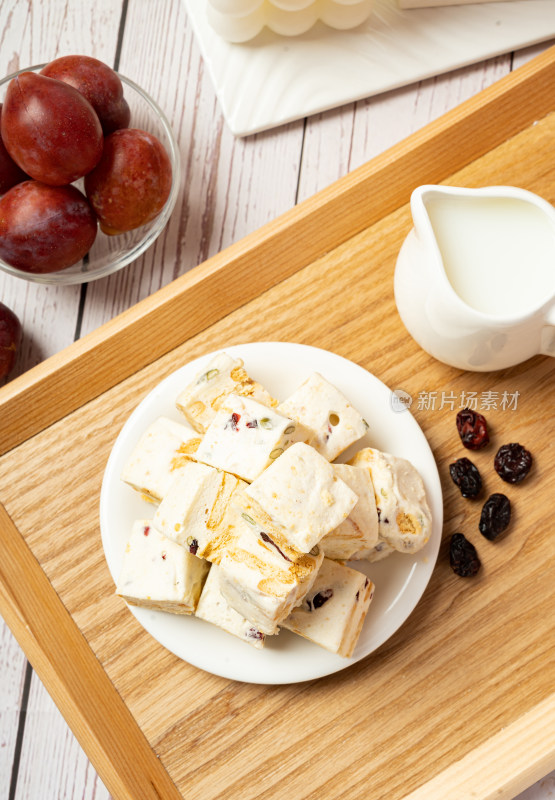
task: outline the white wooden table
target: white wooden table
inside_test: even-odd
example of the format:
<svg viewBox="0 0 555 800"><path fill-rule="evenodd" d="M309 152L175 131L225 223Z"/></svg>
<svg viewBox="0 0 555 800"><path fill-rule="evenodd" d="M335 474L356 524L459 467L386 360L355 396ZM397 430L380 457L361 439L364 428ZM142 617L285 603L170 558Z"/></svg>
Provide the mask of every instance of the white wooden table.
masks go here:
<svg viewBox="0 0 555 800"><path fill-rule="evenodd" d="M185 13L181 0L96 0L92 4L72 0L0 0L0 75L70 53L93 54L137 82L158 100L178 135L182 157L182 184L179 199L168 228L151 249L135 263L114 276L82 287L44 287L0 275L0 299L17 313L24 326L24 339L14 375L21 373L55 353L210 256L265 223L508 73L552 42L501 57L242 140L235 140L226 127ZM108 799L108 793L5 624L0 619L0 797L9 800L55 800L59 798ZM519 796L519 800L545 800L555 797L554 772Z"/></svg>

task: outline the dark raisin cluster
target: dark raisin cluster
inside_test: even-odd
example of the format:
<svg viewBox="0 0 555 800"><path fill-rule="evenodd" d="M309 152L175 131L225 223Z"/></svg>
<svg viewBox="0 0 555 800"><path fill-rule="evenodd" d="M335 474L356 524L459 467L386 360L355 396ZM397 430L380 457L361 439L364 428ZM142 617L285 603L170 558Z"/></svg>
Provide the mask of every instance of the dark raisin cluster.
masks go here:
<svg viewBox="0 0 555 800"><path fill-rule="evenodd" d="M521 482L528 474L533 462L530 452L518 443L510 443L499 448L494 460L495 471L504 481L514 484ZM496 540L509 526L511 518L511 506L509 498L500 492L490 495L483 505L478 526L481 534L490 541ZM490 441L485 417L466 407L457 413L456 426L463 445L468 449L477 450L486 446ZM450 541L450 564L455 573L464 577L476 575L480 567L480 561L475 546L461 533L454 533ZM450 476L465 498L475 498L480 495L482 488L482 479L479 471L469 458L463 457L449 465Z"/></svg>

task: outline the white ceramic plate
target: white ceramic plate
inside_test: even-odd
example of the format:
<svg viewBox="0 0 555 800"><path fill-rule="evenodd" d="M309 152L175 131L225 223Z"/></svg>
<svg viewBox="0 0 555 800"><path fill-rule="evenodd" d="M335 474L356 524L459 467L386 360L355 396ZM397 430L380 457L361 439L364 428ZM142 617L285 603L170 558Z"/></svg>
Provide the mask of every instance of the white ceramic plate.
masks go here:
<svg viewBox="0 0 555 800"><path fill-rule="evenodd" d="M352 562L351 566L361 569L375 583L376 591L353 656L350 660L335 655L286 630L274 637L267 637L265 649L259 650L199 619L134 607L129 608L145 629L170 651L193 665L226 678L255 683L282 684L317 678L340 670L365 657L389 638L407 619L425 590L435 564L441 538L443 508L440 481L433 454L422 431L408 410L395 412L391 391L380 381L361 367L337 355L317 348L292 343L263 342L226 347L226 352L243 359L248 373L260 382L278 399L285 399L314 370L342 390L370 424L368 435L344 453L340 460L348 460L360 447L371 446L410 460L422 475L433 517L433 532L425 548L413 556L396 553L378 563ZM122 428L108 460L101 491L100 518L103 547L111 574L116 582L133 519L152 517L154 507L119 479L122 468L143 431L160 415L183 420L174 403L178 393L215 354L210 353L185 365L170 375L145 397Z"/></svg>
<svg viewBox="0 0 555 800"><path fill-rule="evenodd" d="M520 0L405 10L399 8L396 0L374 0L374 9L369 19L356 29L338 32L318 22L309 32L297 37L283 37L266 30L246 44L230 44L218 36L209 25L206 12L207 0L183 0L227 123L233 133L240 137L405 85L529 45L544 41L555 35L555 2L551 0Z"/></svg>

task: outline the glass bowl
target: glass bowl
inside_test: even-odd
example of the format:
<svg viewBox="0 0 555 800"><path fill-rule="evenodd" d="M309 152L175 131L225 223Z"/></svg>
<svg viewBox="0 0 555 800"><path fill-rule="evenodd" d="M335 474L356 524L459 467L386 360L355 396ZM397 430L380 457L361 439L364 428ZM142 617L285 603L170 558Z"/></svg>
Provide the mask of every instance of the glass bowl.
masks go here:
<svg viewBox="0 0 555 800"><path fill-rule="evenodd" d="M172 169L172 182L169 196L159 215L147 224L128 232L113 236L107 236L99 230L93 246L85 258L70 267L59 271L47 273L32 273L15 268L0 259L0 269L9 274L35 283L64 285L79 284L105 277L121 269L136 259L149 248L165 227L175 205L179 188L180 168L178 145L170 126L164 114L157 104L147 93L131 80L119 74L123 86L125 99L129 105L131 113L130 127L142 129L156 136L164 146L170 160ZM8 83L22 72L39 71L46 65L41 64L13 73L0 81L0 103L3 102ZM83 192L83 178L73 184Z"/></svg>

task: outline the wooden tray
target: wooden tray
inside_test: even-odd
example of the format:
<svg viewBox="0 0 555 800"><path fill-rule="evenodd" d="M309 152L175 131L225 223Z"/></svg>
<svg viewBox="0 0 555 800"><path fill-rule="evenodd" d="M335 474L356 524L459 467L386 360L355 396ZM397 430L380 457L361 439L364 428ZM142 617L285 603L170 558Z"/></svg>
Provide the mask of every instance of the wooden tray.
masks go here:
<svg viewBox="0 0 555 800"><path fill-rule="evenodd" d="M132 800L220 798L422 800L509 798L555 766L555 670L552 626L555 613L552 518L552 418L553 362L543 356L496 374L463 373L432 360L407 335L395 311L391 284L396 254L411 224L407 201L417 184L439 182L470 186L505 183L522 186L555 202L555 49L550 50L475 98L201 266L0 390L0 477L0 610L113 796ZM104 466L118 431L134 407L155 384L186 360L230 343L278 339L317 345L357 361L393 388L403 388L414 397L413 409L434 450L445 485L445 536L462 529L479 548L484 567L477 580L460 579L449 570L444 543L430 584L414 614L375 654L342 672L314 682L280 687L235 683L204 673L177 659L146 634L117 597L103 557L98 524L98 498ZM454 427L455 408L438 401L472 391L481 399L519 392L517 410L498 407L486 413L493 433L491 447L472 456L485 478L487 492L506 491L514 503L514 521L506 537L491 544L476 531L480 505L463 500L447 477L447 464L464 453ZM521 487L501 486L491 466L497 445L518 440L534 451L535 469Z"/></svg>

